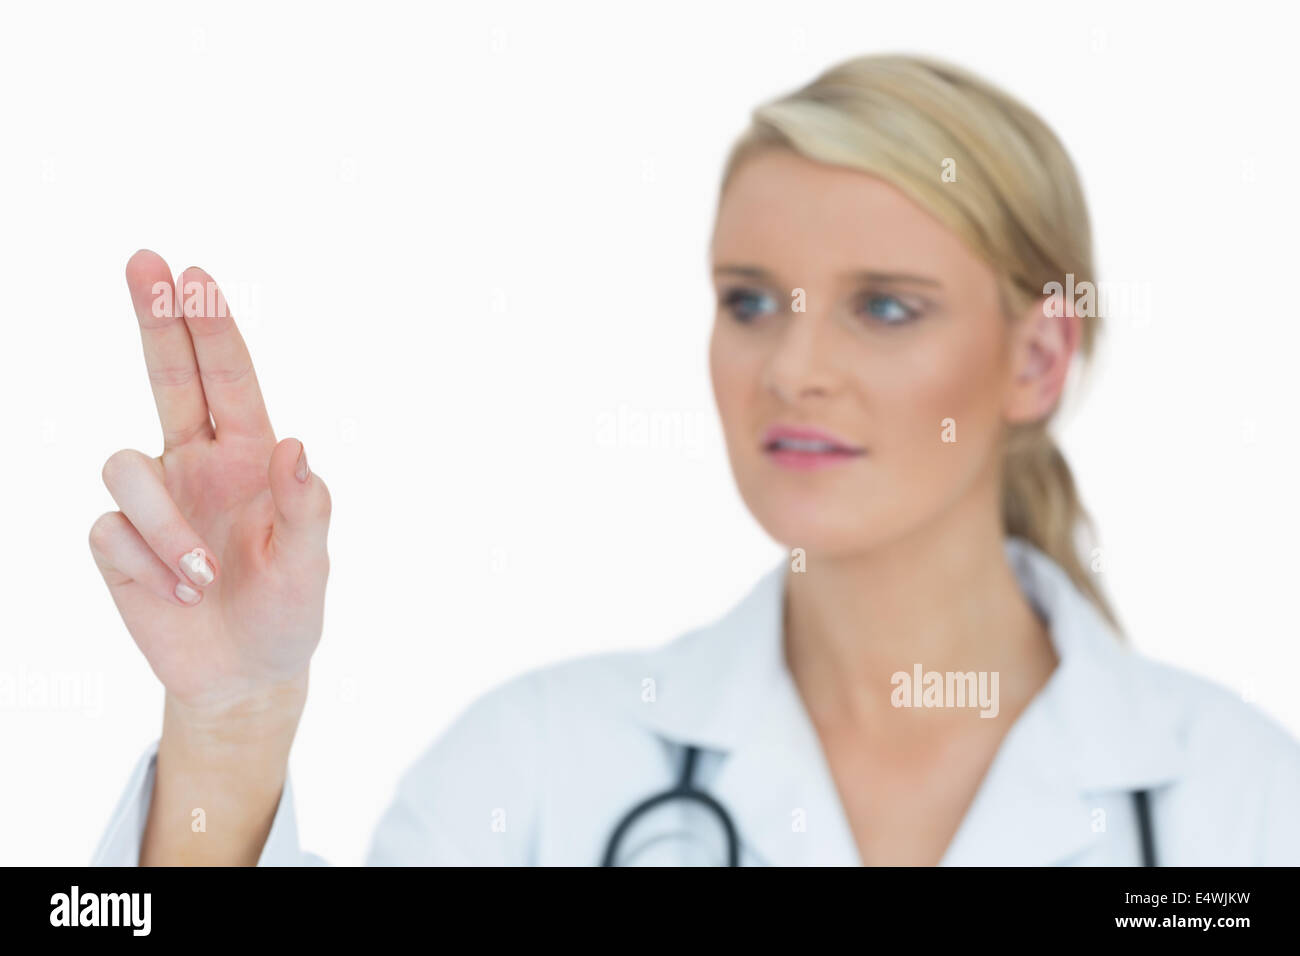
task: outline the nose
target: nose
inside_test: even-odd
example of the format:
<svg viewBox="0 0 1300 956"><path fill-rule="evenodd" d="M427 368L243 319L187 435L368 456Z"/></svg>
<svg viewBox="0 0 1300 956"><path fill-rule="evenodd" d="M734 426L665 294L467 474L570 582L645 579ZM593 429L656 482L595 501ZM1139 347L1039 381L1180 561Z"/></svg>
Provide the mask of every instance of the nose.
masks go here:
<svg viewBox="0 0 1300 956"><path fill-rule="evenodd" d="M828 317L811 312L792 312L764 365L763 387L784 402L794 404L809 398L824 397L834 392L837 380L834 358L834 332Z"/></svg>

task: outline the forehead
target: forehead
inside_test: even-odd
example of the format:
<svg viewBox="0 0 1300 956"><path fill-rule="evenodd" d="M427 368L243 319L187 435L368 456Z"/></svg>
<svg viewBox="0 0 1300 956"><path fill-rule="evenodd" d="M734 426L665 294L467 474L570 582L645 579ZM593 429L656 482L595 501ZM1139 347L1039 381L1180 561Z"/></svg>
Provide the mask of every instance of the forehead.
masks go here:
<svg viewBox="0 0 1300 956"><path fill-rule="evenodd" d="M710 251L714 265L761 265L793 280L865 269L933 274L979 268L980 264L954 233L893 185L865 172L816 162L789 150L770 150L749 159L736 171L721 200ZM942 173L936 162L935 177Z"/></svg>

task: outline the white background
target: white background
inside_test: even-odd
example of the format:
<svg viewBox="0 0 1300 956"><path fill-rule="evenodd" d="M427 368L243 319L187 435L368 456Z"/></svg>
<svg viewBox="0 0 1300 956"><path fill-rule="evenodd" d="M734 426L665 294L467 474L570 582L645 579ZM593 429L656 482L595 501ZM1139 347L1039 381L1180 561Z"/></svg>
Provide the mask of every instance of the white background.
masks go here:
<svg viewBox="0 0 1300 956"><path fill-rule="evenodd" d="M201 264L222 284L252 351L278 437L299 436L334 496L327 622L292 763L303 845L337 863L357 863L401 772L471 698L520 670L580 653L659 644L727 609L779 555L735 494L707 379L706 345L713 308L705 261L721 161L751 109L853 54L895 51L937 54L979 71L1031 104L1057 129L1083 171L1103 278L1131 292L1130 314L1115 321L1083 403L1061 423L1063 442L1103 533L1106 583L1138 648L1232 686L1298 733L1296 574L1296 251L1295 35L1268 5L1236 4L1205 21L1197 7L1150 11L1131 5L804 3L575 4L12 4L0 17L0 270L3 547L0 551L0 670L17 690L0 711L0 863L86 863L135 760L160 727L161 689L123 627L85 544L91 522L114 504L99 479L103 460L123 446L158 454L162 445L122 267L139 246L156 249L175 269ZM82 696L41 703L28 689L62 680ZM645 441L637 429L652 418L671 427Z"/></svg>

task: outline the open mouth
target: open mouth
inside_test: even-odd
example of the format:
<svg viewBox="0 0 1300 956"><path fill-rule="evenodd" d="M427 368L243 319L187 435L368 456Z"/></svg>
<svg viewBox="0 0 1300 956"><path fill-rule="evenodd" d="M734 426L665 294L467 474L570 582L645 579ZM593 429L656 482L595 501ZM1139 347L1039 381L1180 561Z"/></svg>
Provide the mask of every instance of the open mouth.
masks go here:
<svg viewBox="0 0 1300 956"><path fill-rule="evenodd" d="M807 468L843 462L858 458L866 454L866 449L815 429L775 426L764 435L762 450L777 463L788 467Z"/></svg>
<svg viewBox="0 0 1300 956"><path fill-rule="evenodd" d="M764 447L764 451L775 452L791 452L805 454L853 456L863 454L861 450L850 448L826 441L806 439L777 439L767 443Z"/></svg>

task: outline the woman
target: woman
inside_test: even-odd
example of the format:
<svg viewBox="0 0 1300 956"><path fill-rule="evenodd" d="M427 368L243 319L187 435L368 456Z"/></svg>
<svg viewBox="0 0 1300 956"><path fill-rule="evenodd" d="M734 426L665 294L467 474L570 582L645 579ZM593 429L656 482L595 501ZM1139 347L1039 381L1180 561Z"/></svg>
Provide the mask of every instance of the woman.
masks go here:
<svg viewBox="0 0 1300 956"><path fill-rule="evenodd" d="M1115 620L1076 547L1085 520L1066 464L1046 431L1075 356L1091 351L1099 320L1062 290L1095 281L1087 214L1074 168L1055 136L1026 108L962 70L913 57L855 58L757 111L725 167L710 255L719 300L710 349L711 376L733 471L743 500L766 531L792 551L727 615L653 652L600 655L526 673L478 699L408 772L374 839L371 863L1253 864L1300 861L1300 746L1224 689L1136 656L1117 639ZM96 857L98 863L319 863L298 848L287 762L322 624L330 496L295 439L275 440L245 345L219 298L187 308L185 290L211 281L192 269L174 291L165 262L142 251L126 267L166 443L160 459L129 450L110 457L103 476L120 508L94 523L90 546L131 633L167 690L162 738L143 755ZM194 831L194 807L223 820L220 839Z"/></svg>

